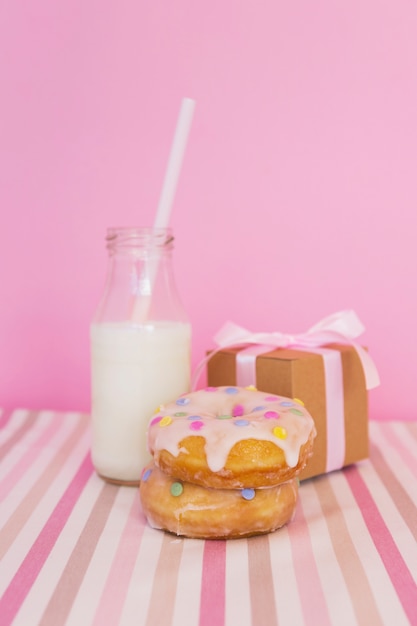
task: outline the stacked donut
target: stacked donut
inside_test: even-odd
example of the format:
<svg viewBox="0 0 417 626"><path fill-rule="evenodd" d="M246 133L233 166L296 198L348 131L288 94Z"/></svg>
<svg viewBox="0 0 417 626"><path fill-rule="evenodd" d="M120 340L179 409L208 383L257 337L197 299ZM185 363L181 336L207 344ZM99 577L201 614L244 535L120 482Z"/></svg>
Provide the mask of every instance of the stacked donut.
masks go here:
<svg viewBox="0 0 417 626"><path fill-rule="evenodd" d="M305 466L311 454L316 433L313 419L300 401L258 391L254 388L226 387L210 387L178 397L175 401L160 408L150 421L148 429L148 446L154 460L143 470L140 486L142 508L150 525L183 536L195 538L215 539L244 537L273 531L290 521L294 517L298 488L297 476Z"/></svg>

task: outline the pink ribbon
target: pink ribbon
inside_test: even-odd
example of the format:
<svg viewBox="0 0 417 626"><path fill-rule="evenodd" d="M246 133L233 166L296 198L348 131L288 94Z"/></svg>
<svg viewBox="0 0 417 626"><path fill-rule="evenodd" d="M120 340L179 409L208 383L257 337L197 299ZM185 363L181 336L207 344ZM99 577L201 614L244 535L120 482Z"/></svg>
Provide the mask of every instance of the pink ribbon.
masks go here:
<svg viewBox="0 0 417 626"><path fill-rule="evenodd" d="M214 339L218 347L205 358L198 366L194 378L194 388L205 365L214 354L228 347L249 346L236 354L236 385L241 386L256 385L256 357L277 348L299 348L322 355L324 365L326 404L328 417L327 424L326 472L344 467L345 450L343 374L341 355L339 351L323 347L328 344L334 343L352 346L358 354L364 371L366 388L371 389L379 385L379 376L375 365L368 353L354 340L364 332L364 327L354 311L345 310L325 318L313 326L305 333L293 335L278 332L268 333L254 333L231 322L227 322L216 335Z"/></svg>
<svg viewBox="0 0 417 626"><path fill-rule="evenodd" d="M208 360L215 354L226 348L255 344L261 346L267 347L271 350L275 348L303 348L307 349L319 348L331 343L335 343L352 346L356 351L360 359L364 373L367 390L377 387L380 383L378 372L373 360L365 349L354 340L364 332L365 328L353 310L344 310L329 316L323 319L312 327L305 333L292 335L279 332L266 333L262 332L252 332L232 322L226 322L222 328L216 333L214 340L218 347L200 362L195 371L193 383L194 388Z"/></svg>

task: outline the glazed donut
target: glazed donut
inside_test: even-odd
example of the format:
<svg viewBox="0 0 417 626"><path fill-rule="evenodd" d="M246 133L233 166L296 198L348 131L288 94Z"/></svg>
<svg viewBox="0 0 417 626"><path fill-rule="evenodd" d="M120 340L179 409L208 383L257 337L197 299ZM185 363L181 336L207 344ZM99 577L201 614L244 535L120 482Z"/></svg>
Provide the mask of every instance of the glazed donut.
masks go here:
<svg viewBox="0 0 417 626"><path fill-rule="evenodd" d="M313 419L300 401L258 391L254 388L226 387L210 387L183 395L171 403L161 407L150 421L148 428L148 447L156 464L162 471L183 481L193 483L207 488L236 489L273 486L296 477L305 466L312 452L313 442L316 432Z"/></svg>
<svg viewBox="0 0 417 626"><path fill-rule="evenodd" d="M209 489L175 479L164 473L151 463L143 471L140 486L140 494L143 511L151 527L168 531L177 535L200 539L226 539L246 537L271 532L291 521L295 512L298 489L297 479L293 479L280 485L256 490Z"/></svg>

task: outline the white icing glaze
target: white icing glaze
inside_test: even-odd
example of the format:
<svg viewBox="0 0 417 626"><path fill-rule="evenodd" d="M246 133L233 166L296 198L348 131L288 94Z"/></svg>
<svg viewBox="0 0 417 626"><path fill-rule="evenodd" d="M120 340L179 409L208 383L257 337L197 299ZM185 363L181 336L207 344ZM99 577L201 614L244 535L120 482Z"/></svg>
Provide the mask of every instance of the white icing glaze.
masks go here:
<svg viewBox="0 0 417 626"><path fill-rule="evenodd" d="M295 400L255 390L251 388L227 387L209 388L183 395L174 402L161 407L150 421L148 428L148 447L152 454L165 449L175 457L181 452L180 442L187 436L204 436L207 464L212 472L218 472L224 468L230 451L237 442L247 439L270 441L282 449L288 466L293 467L297 466L301 446L306 443L315 427L313 419L305 408ZM285 438L278 437L274 432L275 427L283 428L286 434ZM221 416L232 416L227 420Z"/></svg>

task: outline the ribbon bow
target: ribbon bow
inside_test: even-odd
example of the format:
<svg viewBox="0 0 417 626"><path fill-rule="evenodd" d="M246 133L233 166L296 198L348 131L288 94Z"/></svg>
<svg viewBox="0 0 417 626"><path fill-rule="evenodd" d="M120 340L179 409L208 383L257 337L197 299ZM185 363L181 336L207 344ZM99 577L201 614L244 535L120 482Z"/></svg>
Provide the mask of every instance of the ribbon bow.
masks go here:
<svg viewBox="0 0 417 626"><path fill-rule="evenodd" d="M205 365L212 356L223 349L243 345L253 344L269 346L272 348L316 348L331 343L350 345L355 349L361 361L365 377L367 390L377 387L380 383L379 375L374 362L366 350L354 340L364 332L365 328L353 310L344 310L328 316L313 326L305 333L292 335L279 332L266 333L252 332L232 322L226 322L216 334L214 340L218 347L202 360L196 369L194 377L194 387Z"/></svg>

